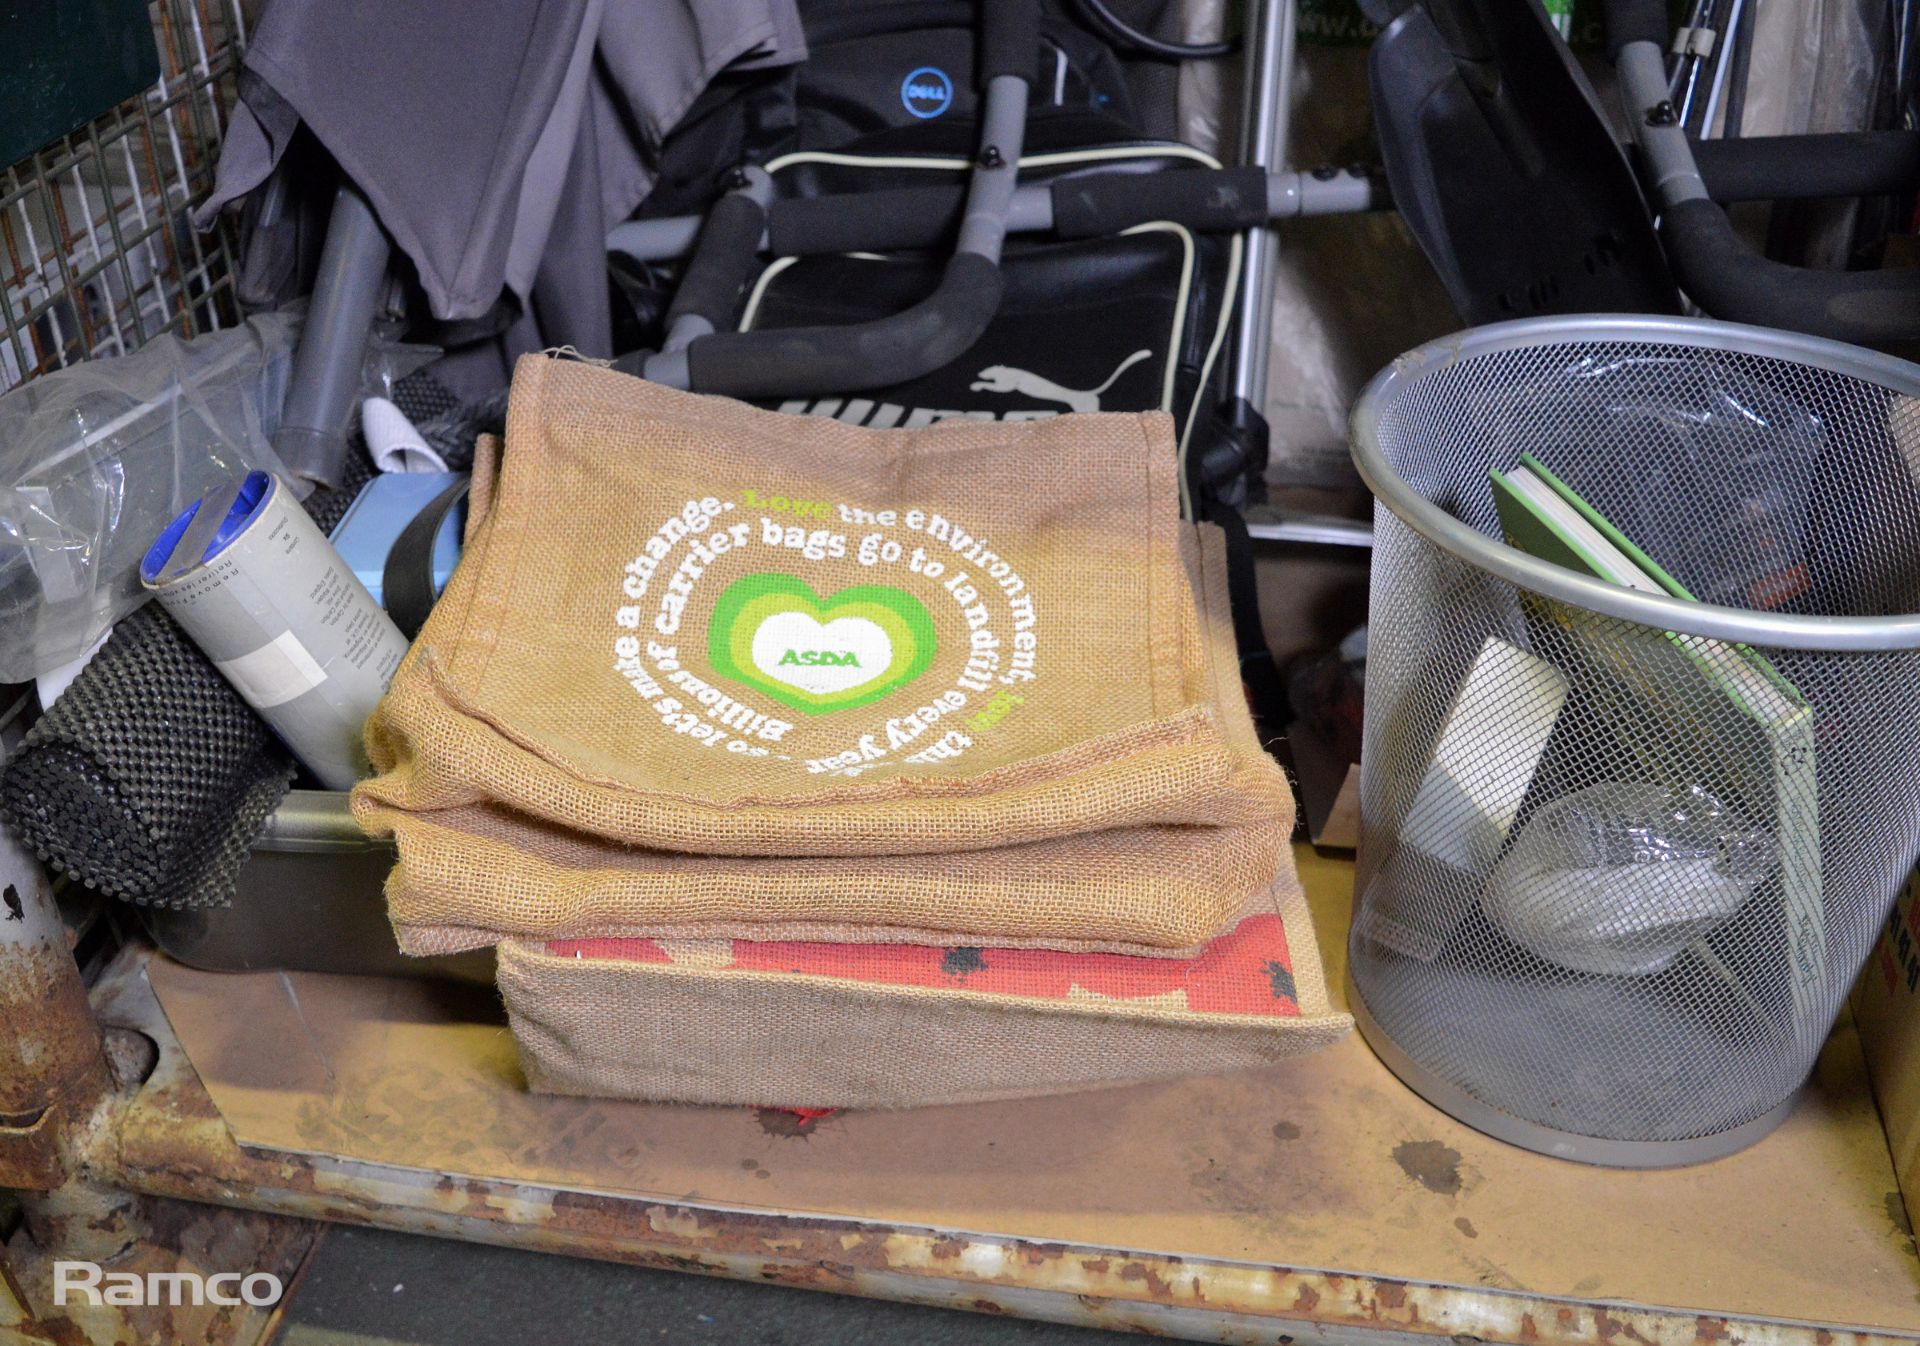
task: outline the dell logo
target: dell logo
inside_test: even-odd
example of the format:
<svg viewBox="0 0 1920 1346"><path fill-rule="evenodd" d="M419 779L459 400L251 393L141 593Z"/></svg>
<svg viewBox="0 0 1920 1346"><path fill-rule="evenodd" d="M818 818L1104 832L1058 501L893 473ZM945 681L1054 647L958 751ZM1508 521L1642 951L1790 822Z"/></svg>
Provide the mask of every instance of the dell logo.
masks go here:
<svg viewBox="0 0 1920 1346"><path fill-rule="evenodd" d="M922 67L909 72L901 86L901 98L903 105L910 115L922 119L934 118L946 111L952 104L954 93L952 81L944 71L934 67Z"/></svg>

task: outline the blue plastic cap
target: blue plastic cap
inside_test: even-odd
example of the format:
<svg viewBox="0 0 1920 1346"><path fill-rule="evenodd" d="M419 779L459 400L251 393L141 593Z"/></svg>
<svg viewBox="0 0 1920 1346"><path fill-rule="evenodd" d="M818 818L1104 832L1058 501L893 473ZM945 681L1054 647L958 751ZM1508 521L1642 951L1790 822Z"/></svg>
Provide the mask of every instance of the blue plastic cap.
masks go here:
<svg viewBox="0 0 1920 1346"><path fill-rule="evenodd" d="M203 564L217 556L238 536L271 496L275 478L266 471L253 471L247 476L237 497L199 560ZM205 500L196 500L163 530L143 559L141 573L144 582L154 582Z"/></svg>

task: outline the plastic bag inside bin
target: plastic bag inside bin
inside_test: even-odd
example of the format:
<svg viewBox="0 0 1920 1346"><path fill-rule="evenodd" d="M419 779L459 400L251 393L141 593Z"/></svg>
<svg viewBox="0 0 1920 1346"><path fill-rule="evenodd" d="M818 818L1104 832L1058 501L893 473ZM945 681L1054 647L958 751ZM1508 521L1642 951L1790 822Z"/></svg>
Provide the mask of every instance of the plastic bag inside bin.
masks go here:
<svg viewBox="0 0 1920 1346"><path fill-rule="evenodd" d="M1666 969L1689 946L1736 913L1775 869L1776 847L1770 837L1752 828L1703 788L1675 790L1648 783L1601 782L1550 802L1531 818L1492 875L1483 903L1490 918L1516 943L1548 961L1570 970L1605 975L1650 975Z"/></svg>
<svg viewBox="0 0 1920 1346"><path fill-rule="evenodd" d="M0 396L0 682L24 682L79 658L146 597L138 581L138 561L161 530L209 488L256 468L287 474L270 445L285 399L303 314L287 310L254 316L240 326L188 339L165 333L134 352L53 371ZM435 349L375 341L370 347L362 385L391 396L392 384L439 353Z"/></svg>
<svg viewBox="0 0 1920 1346"><path fill-rule="evenodd" d="M1505 395L1494 424L1512 459L1530 451L1551 467L1566 462L1566 445L1607 445L1610 461L1604 470L1589 471L1577 485L1588 502L1704 602L1745 608L1789 610L1809 585L1807 497L1827 437L1820 413L1801 400L1801 390L1782 389L1700 351L1590 357Z"/></svg>

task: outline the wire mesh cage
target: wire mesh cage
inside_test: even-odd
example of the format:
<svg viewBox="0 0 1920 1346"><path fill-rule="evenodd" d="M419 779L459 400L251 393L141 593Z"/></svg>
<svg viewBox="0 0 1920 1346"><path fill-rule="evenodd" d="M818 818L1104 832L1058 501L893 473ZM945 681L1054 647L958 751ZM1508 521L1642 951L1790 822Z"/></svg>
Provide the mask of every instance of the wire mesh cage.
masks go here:
<svg viewBox="0 0 1920 1346"><path fill-rule="evenodd" d="M1480 1129L1538 1150L1606 1164L1690 1163L1738 1148L1778 1121L1804 1081L1920 845L1920 365L1822 341L1698 320L1580 317L1484 327L1404 356L1373 382L1353 415L1355 460L1378 498L1361 790L1364 822L1350 960L1361 1026L1381 1057L1430 1100ZM1561 544L1611 565L1589 533L1615 548L1641 580L1609 581L1539 558ZM1522 495L1545 489L1544 511L1497 501L1496 470ZM1555 525L1523 537L1543 512Z"/></svg>
<svg viewBox="0 0 1920 1346"><path fill-rule="evenodd" d="M209 192L245 39L245 21L236 0L153 0L151 11L161 73L154 86L0 172L0 392L47 371L101 355L125 353L168 331L193 336L238 322L232 225L224 220L206 236L194 232L188 216Z"/></svg>

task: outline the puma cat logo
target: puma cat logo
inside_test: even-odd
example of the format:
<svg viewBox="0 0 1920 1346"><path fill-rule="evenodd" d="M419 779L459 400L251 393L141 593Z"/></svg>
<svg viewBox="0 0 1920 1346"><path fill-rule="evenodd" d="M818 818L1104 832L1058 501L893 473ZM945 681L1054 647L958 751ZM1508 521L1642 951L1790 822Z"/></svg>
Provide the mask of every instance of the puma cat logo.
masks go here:
<svg viewBox="0 0 1920 1346"><path fill-rule="evenodd" d="M1065 387L1031 371L1011 366L997 365L982 368L970 386L972 392L1017 393L1036 400L1059 402L1072 412L1096 412L1100 410L1102 395L1132 366L1150 357L1150 349L1140 349L1127 356L1101 384L1090 390L1078 390Z"/></svg>
<svg viewBox="0 0 1920 1346"><path fill-rule="evenodd" d="M873 428L919 428L949 419L1024 421L1048 419L1060 413L1052 408L1016 407L998 413L983 409L910 407L869 398L832 398L784 400L777 408L781 413L818 416ZM979 370L970 390L987 393L1019 393L1035 400L1057 402L1065 411L1099 412L1102 396L1129 368L1152 355L1146 348L1128 355L1105 381L1091 391L1066 388L1031 371L999 364Z"/></svg>

